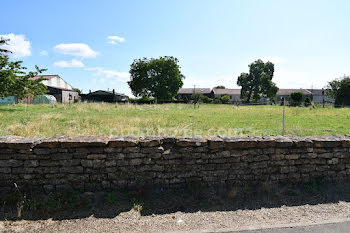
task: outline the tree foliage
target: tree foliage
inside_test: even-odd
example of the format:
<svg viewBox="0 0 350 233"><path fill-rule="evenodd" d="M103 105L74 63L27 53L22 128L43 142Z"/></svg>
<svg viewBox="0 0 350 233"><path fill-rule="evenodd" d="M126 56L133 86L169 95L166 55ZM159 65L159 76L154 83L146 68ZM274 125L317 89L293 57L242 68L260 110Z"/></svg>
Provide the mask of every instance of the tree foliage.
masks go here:
<svg viewBox="0 0 350 233"><path fill-rule="evenodd" d="M327 88L327 95L331 97L335 100L334 105L337 107L345 105L350 105L350 76L343 76L342 78L336 79L329 82Z"/></svg>
<svg viewBox="0 0 350 233"><path fill-rule="evenodd" d="M306 97L304 101L304 106L307 107L311 106L312 105L312 101L311 101L310 97Z"/></svg>
<svg viewBox="0 0 350 233"><path fill-rule="evenodd" d="M230 96L226 94L222 95L220 99L221 101L221 102L225 104L229 102L230 98Z"/></svg>
<svg viewBox="0 0 350 233"><path fill-rule="evenodd" d="M45 71L45 69L39 69L38 66L35 66L36 71L27 73L24 71L28 68L22 66L22 61L10 61L9 57L7 54L12 52L0 48L0 97L13 96L17 99L16 100L24 98L31 96L34 97L38 95L45 94L47 90L46 86L41 83L42 79L32 80L31 78ZM3 39L0 39L0 46L5 44L7 41Z"/></svg>
<svg viewBox="0 0 350 233"><path fill-rule="evenodd" d="M259 101L263 97L273 99L276 95L278 88L272 80L274 72L274 64L270 62L265 63L259 59L249 65L249 73L243 73L239 76L237 81L237 85L241 86L241 98L249 104L252 100L255 102Z"/></svg>
<svg viewBox="0 0 350 233"><path fill-rule="evenodd" d="M221 85L214 87L217 89L225 89L225 86Z"/></svg>
<svg viewBox="0 0 350 233"><path fill-rule="evenodd" d="M302 92L295 92L291 93L289 102L290 106L300 106L302 104L303 94Z"/></svg>
<svg viewBox="0 0 350 233"><path fill-rule="evenodd" d="M170 100L176 95L183 84L184 75L181 74L180 67L178 64L178 59L170 56L166 56L155 59L149 59L145 58L141 59L137 59L131 64L130 73L131 79L128 83L131 89L133 94L137 97L154 97L158 100Z"/></svg>

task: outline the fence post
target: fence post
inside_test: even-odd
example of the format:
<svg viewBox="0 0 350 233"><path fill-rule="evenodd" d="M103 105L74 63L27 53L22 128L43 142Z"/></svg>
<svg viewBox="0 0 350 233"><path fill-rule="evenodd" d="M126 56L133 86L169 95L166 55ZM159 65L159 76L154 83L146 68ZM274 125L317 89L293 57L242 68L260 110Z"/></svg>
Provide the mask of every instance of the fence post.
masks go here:
<svg viewBox="0 0 350 233"><path fill-rule="evenodd" d="M285 132L285 98L283 98L283 116L282 131L282 136L284 136Z"/></svg>

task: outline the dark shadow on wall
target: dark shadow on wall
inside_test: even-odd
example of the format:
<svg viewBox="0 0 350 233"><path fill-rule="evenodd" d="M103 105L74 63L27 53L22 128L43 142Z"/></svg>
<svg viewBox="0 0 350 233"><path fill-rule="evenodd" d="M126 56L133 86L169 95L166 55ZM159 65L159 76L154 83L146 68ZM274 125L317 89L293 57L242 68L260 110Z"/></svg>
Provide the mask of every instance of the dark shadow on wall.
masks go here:
<svg viewBox="0 0 350 233"><path fill-rule="evenodd" d="M54 220L87 218L92 215L97 218L113 218L120 214L131 210L139 212L143 216L172 213L179 211L184 212L191 212L232 211L244 209L250 209L271 208L284 206L295 206L308 204L313 205L325 203L336 203L340 201L350 201L350 182L332 183L325 182L321 180L315 180L306 184L279 185L267 182L257 187L253 186L249 187L231 186L234 188L220 188L204 189L200 187L200 184L193 183L184 188L172 189L149 189L129 191L88 192L82 193L78 191L69 191L57 193L43 194L24 194L15 189L14 193L1 194L0 200L1 202L0 220L7 220L11 219L40 220L52 218Z"/></svg>

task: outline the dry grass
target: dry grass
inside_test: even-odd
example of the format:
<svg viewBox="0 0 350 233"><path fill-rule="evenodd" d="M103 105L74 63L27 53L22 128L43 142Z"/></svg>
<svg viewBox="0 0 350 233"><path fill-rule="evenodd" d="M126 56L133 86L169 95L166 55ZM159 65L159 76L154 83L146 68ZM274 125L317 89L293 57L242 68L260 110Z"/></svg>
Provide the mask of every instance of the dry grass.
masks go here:
<svg viewBox="0 0 350 233"><path fill-rule="evenodd" d="M179 104L149 105L129 105L98 103L81 103L72 105L30 105L0 106L0 135L39 136L67 135L71 136L111 134L116 135L127 135L131 134L140 135L221 135L229 134L248 135L281 135L282 119L282 106L242 106L201 104L199 108L194 109L193 105ZM286 108L286 134L303 136L310 135L341 134L350 134L350 108L337 109L331 108Z"/></svg>

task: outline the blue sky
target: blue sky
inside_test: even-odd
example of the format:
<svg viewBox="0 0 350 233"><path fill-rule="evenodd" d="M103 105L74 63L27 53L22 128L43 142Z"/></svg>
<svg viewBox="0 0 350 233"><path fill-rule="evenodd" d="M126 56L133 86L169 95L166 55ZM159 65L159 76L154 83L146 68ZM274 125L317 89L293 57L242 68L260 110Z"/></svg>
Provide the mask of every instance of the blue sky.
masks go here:
<svg viewBox="0 0 350 233"><path fill-rule="evenodd" d="M10 46L15 52L13 58L23 60L28 69L33 69L36 64L49 70L45 74L58 74L72 85L85 91L110 88L122 93L131 94L127 84L129 67L134 59L145 57L174 56L179 59L182 72L186 77L183 87L210 87L221 85L231 88L236 88L236 81L239 74L248 71L248 64L259 58L275 62L275 73L274 80L280 88L323 88L328 81L346 74L350 74L350 1L341 1L311 0L305 1L239 0L156 0L138 1L134 0L116 1L99 0L71 1L29 1L13 0L0 2L2 7L0 34L12 38Z"/></svg>

